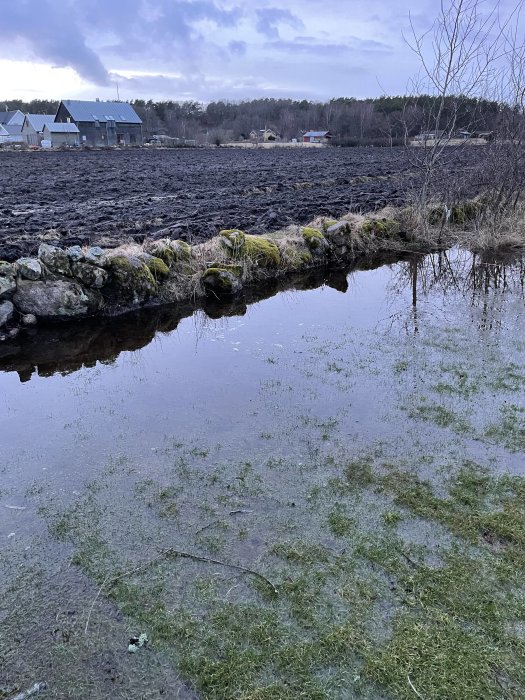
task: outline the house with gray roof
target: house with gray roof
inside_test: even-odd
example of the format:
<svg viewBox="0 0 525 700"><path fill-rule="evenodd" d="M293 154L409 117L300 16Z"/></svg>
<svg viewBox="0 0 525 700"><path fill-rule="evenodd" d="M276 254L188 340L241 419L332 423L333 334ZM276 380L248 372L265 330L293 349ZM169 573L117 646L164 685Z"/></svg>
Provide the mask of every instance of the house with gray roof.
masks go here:
<svg viewBox="0 0 525 700"><path fill-rule="evenodd" d="M55 119L55 123L71 123L76 125L79 132L81 145L96 147L124 145L143 145L142 122L131 105L124 102L65 100L60 103Z"/></svg>
<svg viewBox="0 0 525 700"><path fill-rule="evenodd" d="M22 133L28 145L39 146L43 137L43 129L46 124L52 124L55 118L54 114L50 115L42 114L26 114L22 128Z"/></svg>
<svg viewBox="0 0 525 700"><path fill-rule="evenodd" d="M61 123L51 122L44 125L42 135L44 143L50 142L51 148L56 148L62 146L80 146L80 133L78 127L74 124L69 122Z"/></svg>
<svg viewBox="0 0 525 700"><path fill-rule="evenodd" d="M0 112L0 124L5 125L22 125L24 121L25 115L19 110L9 111L5 110L7 111Z"/></svg>
<svg viewBox="0 0 525 700"><path fill-rule="evenodd" d="M18 124L0 124L0 143L8 143L19 144L26 143L24 136L22 134L22 125Z"/></svg>

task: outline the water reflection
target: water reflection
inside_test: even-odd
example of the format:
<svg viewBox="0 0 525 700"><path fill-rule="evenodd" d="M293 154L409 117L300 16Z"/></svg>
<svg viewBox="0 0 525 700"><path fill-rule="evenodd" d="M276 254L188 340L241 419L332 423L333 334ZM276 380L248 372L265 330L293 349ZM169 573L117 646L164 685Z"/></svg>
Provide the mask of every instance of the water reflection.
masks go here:
<svg viewBox="0 0 525 700"><path fill-rule="evenodd" d="M398 312L405 315L405 327L416 335L419 331L419 327L422 302L440 297L439 309L443 310L446 306L444 302L448 296L460 297L469 301L472 316L481 330L488 330L501 327L502 321L502 314L508 304L514 304L525 299L525 261L522 256L514 251L508 251L500 255L474 253L458 249L422 256L414 256L406 262L399 262L394 273L390 287L392 295L400 295L410 288L411 294L411 308L407 315L406 310Z"/></svg>
<svg viewBox="0 0 525 700"><path fill-rule="evenodd" d="M499 327L505 305L525 298L525 261L510 253L505 256L484 256L457 249L426 255L413 254L382 256L360 261L352 267L328 270L317 270L285 280L271 280L264 287L249 291L241 297L228 301L206 301L199 306L181 304L137 311L118 318L92 320L45 327L28 331L15 340L0 344L0 372L17 372L22 382L29 381L35 372L42 377L75 372L84 367L93 367L96 363L111 364L125 351L134 351L149 345L157 335L174 331L182 319L198 312L211 319L245 315L250 305L287 290L312 290L325 285L346 294L353 274L365 270L372 270L387 265L391 266L392 276L387 290L392 299L402 300L401 308L392 318L402 319L407 331L416 336L419 332L421 313L429 311L429 299L435 302L435 309L444 310L444 299L452 295L468 299L478 327L487 330ZM437 304L436 296L442 297Z"/></svg>

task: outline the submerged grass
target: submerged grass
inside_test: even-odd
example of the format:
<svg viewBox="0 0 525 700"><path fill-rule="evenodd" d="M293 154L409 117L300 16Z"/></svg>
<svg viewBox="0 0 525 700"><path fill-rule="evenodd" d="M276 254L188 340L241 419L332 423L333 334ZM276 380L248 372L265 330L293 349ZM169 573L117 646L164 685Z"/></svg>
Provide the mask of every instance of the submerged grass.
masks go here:
<svg viewBox="0 0 525 700"><path fill-rule="evenodd" d="M299 525L307 512L318 514L306 537L297 527L292 536L278 535L266 542L253 566L278 586L276 596L257 578L226 575L220 568L162 557L141 565L142 554L131 563L104 535L104 510L97 511L93 490L52 522L53 534L74 544L73 562L97 582L134 628L146 631L152 644L192 685L200 697L212 700L251 698L331 700L335 698L414 698L417 694L428 700L479 698L521 698L525 692L525 637L518 632L525 623L525 588L521 574L525 561L525 478L494 475L471 461L452 468L439 489L402 463L387 463L377 455L354 458L345 464L333 457L327 460L337 475L307 500L307 511L298 503L296 520ZM151 480L138 486L135 505L146 497L148 511L182 499L180 489L164 484L160 489ZM405 524L430 522L435 536L425 543L406 534ZM230 558L230 543L240 540L237 528L220 528L225 544L218 557ZM378 512L371 530L363 526L362 509L373 503ZM243 464L237 474L242 481L257 479L253 464ZM194 545L212 553L212 544L197 534ZM252 538L251 526L245 524L241 541ZM145 517L136 510L137 524L146 527Z"/></svg>

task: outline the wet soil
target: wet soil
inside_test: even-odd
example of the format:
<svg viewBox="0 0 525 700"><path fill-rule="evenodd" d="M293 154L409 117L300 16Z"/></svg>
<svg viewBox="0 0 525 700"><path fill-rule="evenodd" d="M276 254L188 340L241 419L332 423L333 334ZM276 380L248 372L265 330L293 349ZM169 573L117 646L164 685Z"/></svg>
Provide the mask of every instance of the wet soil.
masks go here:
<svg viewBox="0 0 525 700"><path fill-rule="evenodd" d="M11 261L21 256L34 254L43 239L63 245L94 244L113 247L123 242L168 236L193 243L205 240L224 228L238 227L253 233L272 232L293 223L305 224L319 215L338 217L350 211L373 211L388 205L403 205L418 177L413 156L402 149L300 149L276 150L209 149L60 152L0 153L0 259ZM454 170L456 174L472 166L480 156L476 148L455 153Z"/></svg>

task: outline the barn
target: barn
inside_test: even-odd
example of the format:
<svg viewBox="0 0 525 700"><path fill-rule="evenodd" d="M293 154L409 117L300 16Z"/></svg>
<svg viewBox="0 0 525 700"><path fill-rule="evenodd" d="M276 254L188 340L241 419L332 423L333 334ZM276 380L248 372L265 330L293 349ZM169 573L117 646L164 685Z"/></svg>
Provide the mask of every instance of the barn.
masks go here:
<svg viewBox="0 0 525 700"><path fill-rule="evenodd" d="M322 143L327 144L331 142L332 136L331 132L327 131L307 131L303 136L303 143Z"/></svg>
<svg viewBox="0 0 525 700"><path fill-rule="evenodd" d="M142 122L131 105L123 102L65 100L60 103L55 119L56 123L72 123L76 125L79 132L81 145L96 147L127 145L143 145Z"/></svg>

